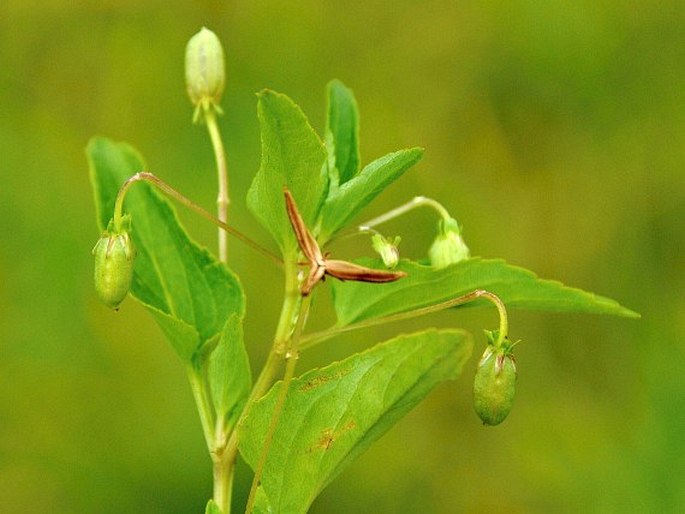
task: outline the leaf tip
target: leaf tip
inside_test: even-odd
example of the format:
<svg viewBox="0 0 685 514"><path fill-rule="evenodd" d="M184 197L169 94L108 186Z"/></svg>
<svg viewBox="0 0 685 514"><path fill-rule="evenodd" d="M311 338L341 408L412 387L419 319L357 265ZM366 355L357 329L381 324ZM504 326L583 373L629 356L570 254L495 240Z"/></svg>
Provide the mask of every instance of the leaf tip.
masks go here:
<svg viewBox="0 0 685 514"><path fill-rule="evenodd" d="M335 78L329 81L327 85L328 89L331 89L341 87L347 89L348 89L341 79Z"/></svg>
<svg viewBox="0 0 685 514"><path fill-rule="evenodd" d="M642 318L642 314L638 312L628 308L621 306L622 310L620 314L624 317L631 319L640 319Z"/></svg>
<svg viewBox="0 0 685 514"><path fill-rule="evenodd" d="M423 156L425 152L425 147L416 146L411 148L410 147L409 151L415 154L419 159Z"/></svg>

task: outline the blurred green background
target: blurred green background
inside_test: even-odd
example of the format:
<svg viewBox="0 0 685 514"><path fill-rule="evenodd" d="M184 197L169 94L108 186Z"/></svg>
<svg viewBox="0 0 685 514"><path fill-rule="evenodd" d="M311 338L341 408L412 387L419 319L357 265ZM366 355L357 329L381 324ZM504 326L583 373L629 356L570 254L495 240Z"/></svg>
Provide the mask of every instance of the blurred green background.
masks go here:
<svg viewBox="0 0 685 514"><path fill-rule="evenodd" d="M685 501L685 258L685 3L676 0L547 2L537 1L256 1L4 0L0 4L0 502L2 513L200 513L211 492L210 464L182 366L147 313L130 299L117 314L98 303L93 290L91 248L98 237L84 151L88 138L97 134L131 142L146 156L150 169L211 210L215 196L214 164L204 128L191 125L192 109L183 90L183 56L186 40L204 24L218 33L227 52L228 85L221 122L232 174L232 222L265 244L272 244L245 208L244 197L260 158L255 92L266 86L286 93L302 106L319 132L324 126L325 82L337 76L355 91L361 110L363 162L405 146L425 146L425 159L364 213L368 218L422 193L440 200L465 225L465 237L475 255L504 258L547 277L610 296L643 314L641 321L582 315L511 312L512 336L521 338L517 400L512 416L498 428L481 427L471 407L470 390L476 359L459 381L441 387L328 488L312 507L314 513L605 512L681 512ZM267 261L234 243L230 263L241 276L248 295L247 337L255 364L263 359L279 308L280 275ZM467 309L340 339L303 357L300 370L341 357L396 332L430 325L467 327L483 346L482 328L494 328L495 312ZM433 236L434 216L423 212L391 227L403 235L403 254L421 258ZM215 248L215 228L180 209L181 218L198 241ZM243 502L250 474L240 466L235 502ZM330 319L325 294L319 294L317 325Z"/></svg>

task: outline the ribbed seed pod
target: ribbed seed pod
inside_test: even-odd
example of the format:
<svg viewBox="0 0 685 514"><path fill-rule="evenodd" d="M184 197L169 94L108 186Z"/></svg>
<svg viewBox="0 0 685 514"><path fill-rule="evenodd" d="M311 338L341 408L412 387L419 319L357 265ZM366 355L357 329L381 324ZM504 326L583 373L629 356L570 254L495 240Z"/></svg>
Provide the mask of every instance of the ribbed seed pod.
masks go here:
<svg viewBox="0 0 685 514"><path fill-rule="evenodd" d="M101 301L111 308L116 310L125 298L131 286L133 275L133 263L136 252L128 232L124 231L117 233L110 232L108 228L95 245L92 252L95 257L94 277L95 289Z"/></svg>
<svg viewBox="0 0 685 514"><path fill-rule="evenodd" d="M443 268L469 258L470 252L461 235L461 230L456 220L451 218L440 220L438 234L429 250L429 257L432 266L439 269Z"/></svg>
<svg viewBox="0 0 685 514"><path fill-rule="evenodd" d="M513 355L502 350L497 350L489 345L479 363L474 382L474 408L483 423L492 426L500 424L508 415L512 409L515 392L516 372L516 367Z"/></svg>

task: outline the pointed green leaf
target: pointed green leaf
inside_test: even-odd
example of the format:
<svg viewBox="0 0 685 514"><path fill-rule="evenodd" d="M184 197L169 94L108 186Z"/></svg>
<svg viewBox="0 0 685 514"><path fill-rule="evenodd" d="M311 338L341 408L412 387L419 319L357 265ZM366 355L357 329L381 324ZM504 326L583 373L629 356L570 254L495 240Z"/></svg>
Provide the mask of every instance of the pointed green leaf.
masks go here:
<svg viewBox="0 0 685 514"><path fill-rule="evenodd" d="M217 346L209 356L208 369L208 377L213 405L218 419L225 419L225 427L227 432L236 422L251 389L251 372L247 353L243 341L242 319L235 312L228 319Z"/></svg>
<svg viewBox="0 0 685 514"><path fill-rule="evenodd" d="M364 167L360 173L340 186L337 190L331 192L322 209L322 225L320 233L320 240L326 241L338 230L346 225L383 190L412 166L422 157L423 151L420 147L398 151L387 155L376 160Z"/></svg>
<svg viewBox="0 0 685 514"><path fill-rule="evenodd" d="M185 362L190 362L197 349L201 346L200 336L197 330L191 325L171 315L166 313L151 305L143 303L159 326L170 343L181 359Z"/></svg>
<svg viewBox="0 0 685 514"><path fill-rule="evenodd" d="M333 156L333 165L337 171L338 184L343 184L355 176L359 170L360 161L359 148L359 116L356 102L352 91L339 80L334 80L329 83L327 88L328 104L326 142L329 154Z"/></svg>
<svg viewBox="0 0 685 514"><path fill-rule="evenodd" d="M172 206L147 183L136 183L130 188L124 203L124 211L132 216L131 238L137 251L131 294L148 308L182 359L187 362L198 347L220 334L230 314L237 313L242 316L244 309L244 299L241 286L236 276L224 265L216 261L209 252L191 241L179 222ZM115 199L121 185L134 174L144 169L143 159L131 146L102 138L92 138L87 148L91 180L94 190L99 227L103 229L112 216Z"/></svg>
<svg viewBox="0 0 685 514"><path fill-rule="evenodd" d="M300 213L307 224L311 226L315 221L321 206L327 185L326 150L318 135L314 131L302 111L291 99L284 95L266 90L260 94L258 110L261 133L261 164L248 192L247 203L252 212L273 236L285 254L296 248L295 238L286 213L283 195L283 187L287 186L295 198Z"/></svg>
<svg viewBox="0 0 685 514"><path fill-rule="evenodd" d="M479 289L485 289L499 296L507 307L525 309L564 312L582 312L634 317L640 316L610 299L574 288L565 286L557 281L541 279L532 272L520 267L509 265L502 260L489 260L474 257L442 269L438 269L403 260L396 269L404 271L409 275L393 283L375 284L331 281L338 324L342 326L367 319L385 316L424 307L446 301ZM370 260L361 264L369 265Z"/></svg>
<svg viewBox="0 0 685 514"><path fill-rule="evenodd" d="M468 334L460 330L430 330L398 337L324 368L311 371L292 382L272 441L261 484L274 512L305 513L320 491L355 458L359 455L418 403L439 383L457 377L471 352L472 344ZM278 383L253 407L240 428L240 450L247 462L254 467L259 457L282 383Z"/></svg>

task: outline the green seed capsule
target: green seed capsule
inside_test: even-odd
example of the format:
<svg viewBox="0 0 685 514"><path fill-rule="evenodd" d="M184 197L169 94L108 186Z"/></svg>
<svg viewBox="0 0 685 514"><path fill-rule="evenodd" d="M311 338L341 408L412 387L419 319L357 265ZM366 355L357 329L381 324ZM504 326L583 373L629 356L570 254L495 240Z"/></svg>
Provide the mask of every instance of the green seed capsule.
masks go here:
<svg viewBox="0 0 685 514"><path fill-rule="evenodd" d="M461 235L461 230L456 220L450 218L446 220L440 220L438 234L429 250L429 256L432 267L440 269L469 258L470 252Z"/></svg>
<svg viewBox="0 0 685 514"><path fill-rule="evenodd" d="M133 275L133 262L135 255L135 249L127 231L112 233L108 228L95 245L92 252L95 257L94 279L96 292L103 303L116 310L125 298L131 286Z"/></svg>
<svg viewBox="0 0 685 514"><path fill-rule="evenodd" d="M516 367L512 354L488 347L482 357L477 370L474 381L474 408L483 423L492 426L500 424L508 415L512 408L515 393Z"/></svg>

